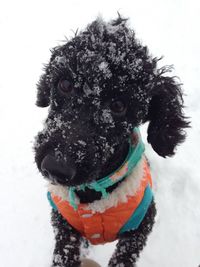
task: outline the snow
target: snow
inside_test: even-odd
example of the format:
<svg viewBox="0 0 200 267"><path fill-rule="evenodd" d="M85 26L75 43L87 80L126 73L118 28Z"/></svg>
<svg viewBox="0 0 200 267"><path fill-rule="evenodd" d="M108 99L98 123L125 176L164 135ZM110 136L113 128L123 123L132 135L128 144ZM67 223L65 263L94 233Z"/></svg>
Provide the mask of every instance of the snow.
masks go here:
<svg viewBox="0 0 200 267"><path fill-rule="evenodd" d="M0 32L1 36L0 49L0 112L1 129L0 136L0 158L1 162L0 175L0 210L1 214L0 227L0 244L1 266L10 267L31 267L36 266L49 267L53 250L53 233L50 223L50 209L46 196L45 182L37 171L34 161L32 148L35 134L42 129L42 122L46 117L47 109L41 109L34 106L36 95L36 84L42 72L42 63L47 63L50 56L49 49L61 43L65 36L70 36L74 35L71 30L82 29L101 13L106 21L117 17L117 11L130 18L130 25L135 29L137 37L148 46L151 53L158 57L164 55L164 59L160 62L160 66L174 64L175 68L174 74L179 76L184 85L185 93L186 112L192 121L192 129L188 130L188 137L186 142L178 148L177 153L173 158L162 159L146 144L146 153L150 161L154 180L154 188L158 212L156 224L138 263L138 267L163 267L172 266L197 267L200 263L200 176L198 166L200 157L198 149L200 145L200 109L199 102L200 98L199 81L200 69L199 65L200 57L199 19L200 5L199 0L176 0L162 1L158 0L146 1L127 0L126 3L118 0L106 1L79 0L69 1L61 1L45 0L41 1L9 0L0 3ZM105 267L114 248L114 244L92 248L90 255ZM146 125L142 129L143 139L146 143ZM62 58L57 58L59 63L63 64Z"/></svg>

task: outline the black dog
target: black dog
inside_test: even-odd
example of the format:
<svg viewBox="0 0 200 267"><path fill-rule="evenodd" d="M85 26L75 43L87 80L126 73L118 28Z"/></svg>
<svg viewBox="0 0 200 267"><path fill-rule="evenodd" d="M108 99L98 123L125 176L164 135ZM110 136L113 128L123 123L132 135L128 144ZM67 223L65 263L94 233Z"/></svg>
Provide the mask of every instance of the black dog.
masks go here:
<svg viewBox="0 0 200 267"><path fill-rule="evenodd" d="M52 223L55 230L56 241L52 266L80 266L80 245L84 239L75 226L65 220L60 213L59 204L62 200L64 190L71 194L70 201L71 209L77 210L76 198L82 204L91 204L95 202L98 206L99 201L105 200L108 195L115 192L126 183L131 175L125 175L119 180L103 190L88 186L83 188L83 184L90 184L114 172L123 165L130 149L130 137L137 126L149 121L148 132L148 141L161 157L172 156L177 145L184 141L185 137L184 128L189 127L182 110L183 106L182 91L175 78L165 76L170 69L167 67L157 68L158 59L150 57L147 47L141 45L135 38L133 30L128 28L127 20L120 17L116 20L106 23L100 19L95 20L82 32L63 45L53 49L51 58L38 84L37 105L41 107L50 106L44 130L38 134L35 145L36 163L43 176L48 179L58 194L59 198L56 205L51 193L49 197L52 204L55 208L52 212ZM109 266L135 266L138 257L146 242L148 234L151 232L156 212L153 197L142 221L135 229L116 234L119 241L115 252L109 263ZM141 155L140 159L146 160ZM105 192L106 197L102 197Z"/></svg>

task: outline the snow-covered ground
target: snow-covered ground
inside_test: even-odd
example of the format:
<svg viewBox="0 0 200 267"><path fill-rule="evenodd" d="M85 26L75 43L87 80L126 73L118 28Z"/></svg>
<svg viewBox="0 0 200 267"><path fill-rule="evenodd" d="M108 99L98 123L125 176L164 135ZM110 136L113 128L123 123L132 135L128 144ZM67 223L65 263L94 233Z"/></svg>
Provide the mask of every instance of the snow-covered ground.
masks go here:
<svg viewBox="0 0 200 267"><path fill-rule="evenodd" d="M101 13L106 20L116 17L117 11L131 18L130 22L136 32L138 38L148 45L153 55L158 56L165 55L162 64L175 64L175 74L179 76L184 85L186 109L186 114L192 118L192 129L188 130L188 137L186 142L179 148L175 157L168 159L162 159L155 154L149 145L146 146L146 152L151 162L158 213L157 222L138 263L138 267L197 267L200 263L200 172L199 168L200 130L200 63L200 39L199 35L200 15L200 0L139 0L113 1L103 0L99 1L85 0L60 0L22 1L7 0L0 2L0 145L0 267L49 267L53 248L53 235L50 223L50 208L47 202L45 184L34 163L32 148L33 138L41 127L48 110L34 107L36 89L35 85L41 72L42 64L48 61L50 54L49 48L53 47L61 42L65 37L73 35L72 30L83 27ZM93 248L90 255L105 267L114 247L114 243ZM145 125L142 130L145 143Z"/></svg>

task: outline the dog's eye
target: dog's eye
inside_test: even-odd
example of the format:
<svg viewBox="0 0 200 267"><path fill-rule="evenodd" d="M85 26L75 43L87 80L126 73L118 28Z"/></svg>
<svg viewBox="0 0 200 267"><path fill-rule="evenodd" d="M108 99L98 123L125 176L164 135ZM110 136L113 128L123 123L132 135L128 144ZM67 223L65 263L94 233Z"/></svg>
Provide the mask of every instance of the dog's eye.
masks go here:
<svg viewBox="0 0 200 267"><path fill-rule="evenodd" d="M58 84L58 88L61 93L66 94L70 93L72 91L72 87L73 88L71 83L67 80L60 80Z"/></svg>
<svg viewBox="0 0 200 267"><path fill-rule="evenodd" d="M113 101L110 106L112 112L116 114L121 114L125 112L126 110L126 106L123 101L119 100L115 100L117 101Z"/></svg>

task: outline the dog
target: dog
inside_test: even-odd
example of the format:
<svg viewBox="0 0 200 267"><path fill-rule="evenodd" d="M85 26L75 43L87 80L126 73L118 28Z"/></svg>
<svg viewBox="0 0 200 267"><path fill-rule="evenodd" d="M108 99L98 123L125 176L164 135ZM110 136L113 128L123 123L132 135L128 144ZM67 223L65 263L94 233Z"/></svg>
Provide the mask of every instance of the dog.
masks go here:
<svg viewBox="0 0 200 267"><path fill-rule="evenodd" d="M102 244L118 239L115 251L108 264L109 267L120 266L126 267L135 266L141 252L154 225L156 210L152 189L152 181L148 162L144 154L144 147L138 127L148 121L147 139L156 153L163 157L174 155L176 147L184 141L186 136L185 128L189 127L189 123L183 112L183 101L181 85L176 77L169 77L170 67L157 68L159 58L155 58L150 55L147 47L142 45L135 37L134 31L128 26L128 20L120 16L116 19L106 23L102 18L98 18L64 44L53 49L50 61L46 66L37 86L37 107L49 107L48 115L44 124L44 128L36 137L34 148L35 152L35 160L40 173L49 181L48 198L52 207L52 223L55 234L55 246L52 263L52 267L70 267L81 266L80 249L82 243Z"/></svg>

